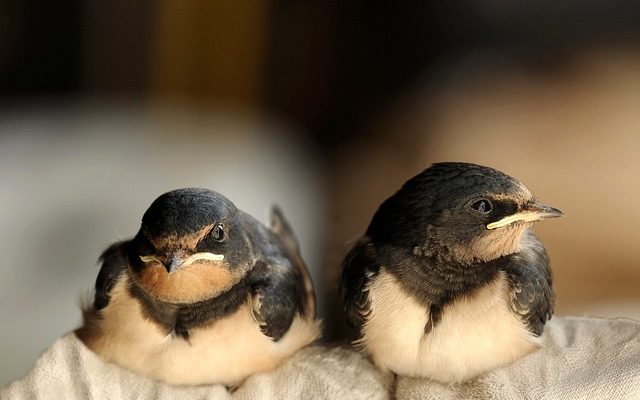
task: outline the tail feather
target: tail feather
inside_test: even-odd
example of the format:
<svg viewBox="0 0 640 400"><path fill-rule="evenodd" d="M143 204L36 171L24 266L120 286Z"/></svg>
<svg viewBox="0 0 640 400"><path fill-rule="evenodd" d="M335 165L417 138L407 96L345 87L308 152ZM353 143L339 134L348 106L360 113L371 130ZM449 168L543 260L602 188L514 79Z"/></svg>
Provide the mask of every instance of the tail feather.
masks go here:
<svg viewBox="0 0 640 400"><path fill-rule="evenodd" d="M295 252L299 252L299 245L297 240L290 225L284 215L281 209L278 205L273 205L271 210L270 219L270 229L279 236L285 245L291 250Z"/></svg>
<svg viewBox="0 0 640 400"><path fill-rule="evenodd" d="M289 256L294 262L294 264L301 276L304 287L304 291L306 299L306 310L305 315L315 318L316 314L316 303L315 294L311 277L306 265L300 253L298 241L291 227L279 206L273 205L271 210L269 227L281 240Z"/></svg>

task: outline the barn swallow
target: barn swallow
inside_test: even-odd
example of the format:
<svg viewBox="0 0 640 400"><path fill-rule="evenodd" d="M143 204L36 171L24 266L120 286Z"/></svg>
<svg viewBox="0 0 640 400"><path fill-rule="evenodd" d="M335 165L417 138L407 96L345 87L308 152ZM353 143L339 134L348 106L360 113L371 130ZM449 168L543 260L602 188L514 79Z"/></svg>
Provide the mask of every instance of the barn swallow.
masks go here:
<svg viewBox="0 0 640 400"><path fill-rule="evenodd" d="M291 228L277 207L272 208L270 227L266 226L240 210L224 196L206 189L190 188L168 192L157 198L144 214L139 231L133 239L115 243L106 249L100 259L102 263L95 285L95 297L92 305L84 309L84 325L76 331L78 338L103 359L151 378L173 384L212 384L237 385L252 374L271 370L299 349L315 340L320 335L320 323L315 316L315 301L312 283Z"/></svg>
<svg viewBox="0 0 640 400"><path fill-rule="evenodd" d="M409 180L393 195L384 201L373 217L365 234L353 247L344 259L341 285L348 319L360 334L355 344L362 347L381 370L403 376L422 377L445 383L464 382L492 369L509 364L538 348L545 323L553 314L554 298L549 261L544 246L529 227L536 221L563 216L562 211L542 204L519 181L492 168L466 163L437 163Z"/></svg>

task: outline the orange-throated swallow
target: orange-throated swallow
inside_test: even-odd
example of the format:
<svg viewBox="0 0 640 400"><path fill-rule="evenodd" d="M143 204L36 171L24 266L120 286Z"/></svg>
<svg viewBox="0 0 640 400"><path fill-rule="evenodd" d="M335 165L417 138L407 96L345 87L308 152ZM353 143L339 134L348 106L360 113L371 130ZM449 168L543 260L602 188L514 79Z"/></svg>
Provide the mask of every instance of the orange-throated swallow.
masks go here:
<svg viewBox="0 0 640 400"><path fill-rule="evenodd" d="M320 323L315 316L315 299L311 280L290 226L276 207L272 210L270 227L265 226L249 215L237 209L231 201L218 193L204 189L190 188L172 191L159 196L144 214L139 232L133 239L116 243L107 248L101 256L102 265L96 281L94 303L84 311L84 325L75 332L83 342L105 360L158 380L174 384L217 384L236 385L252 374L271 370L302 347L314 341L320 335Z"/></svg>
<svg viewBox="0 0 640 400"><path fill-rule="evenodd" d="M384 201L375 214L365 234L344 259L341 285L349 321L358 329L360 336L356 344L362 346L382 370L405 376L424 377L446 383L465 381L520 358L536 349L545 324L553 313L554 297L548 259L544 246L529 228L534 221L562 216L563 212L540 203L519 181L492 168L466 163L437 163L406 182L399 191Z"/></svg>

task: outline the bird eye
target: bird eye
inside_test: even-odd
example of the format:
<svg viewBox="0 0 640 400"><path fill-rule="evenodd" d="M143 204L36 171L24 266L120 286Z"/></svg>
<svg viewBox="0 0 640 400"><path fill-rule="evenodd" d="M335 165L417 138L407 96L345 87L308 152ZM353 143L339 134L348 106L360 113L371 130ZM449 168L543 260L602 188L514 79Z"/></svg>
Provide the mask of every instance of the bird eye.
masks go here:
<svg viewBox="0 0 640 400"><path fill-rule="evenodd" d="M491 202L489 200L485 199L479 199L472 203L470 206L472 209L480 213L486 214L492 211L493 210L493 206Z"/></svg>
<svg viewBox="0 0 640 400"><path fill-rule="evenodd" d="M224 230L224 226L221 224L217 224L212 233L212 235L213 239L219 242L225 241L226 235Z"/></svg>

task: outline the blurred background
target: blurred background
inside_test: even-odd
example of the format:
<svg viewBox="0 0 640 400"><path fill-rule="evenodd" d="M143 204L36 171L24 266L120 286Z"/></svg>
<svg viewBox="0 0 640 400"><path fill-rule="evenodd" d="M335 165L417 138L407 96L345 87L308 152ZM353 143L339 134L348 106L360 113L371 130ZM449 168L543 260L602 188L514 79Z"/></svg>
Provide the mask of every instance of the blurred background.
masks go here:
<svg viewBox="0 0 640 400"><path fill-rule="evenodd" d="M522 180L542 200L565 211L568 217L535 226L551 256L558 302L557 314L640 317L640 179L640 4L624 1L507 2L470 0L441 4L419 1L402 2L241 0L207 1L14 1L0 0L0 349L0 386L25 374L45 347L80 324L79 298L89 295L98 271L95 259L110 242L135 235L142 213L159 193L178 187L205 186L226 194L241 208L265 221L270 204L280 203L297 233L316 285L328 341L347 336L336 291L340 260L363 232L377 206L406 180L436 161L454 160L490 165Z"/></svg>

